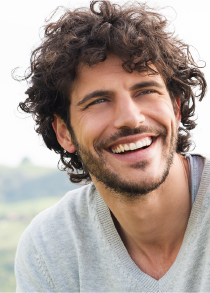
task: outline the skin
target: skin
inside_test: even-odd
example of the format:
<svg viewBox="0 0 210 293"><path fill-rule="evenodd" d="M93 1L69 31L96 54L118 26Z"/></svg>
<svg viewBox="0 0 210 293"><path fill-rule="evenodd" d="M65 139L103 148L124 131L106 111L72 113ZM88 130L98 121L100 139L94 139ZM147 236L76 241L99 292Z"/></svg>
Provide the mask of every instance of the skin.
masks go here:
<svg viewBox="0 0 210 293"><path fill-rule="evenodd" d="M175 152L172 147L175 145L178 126L181 118L179 109L180 101L176 97L175 106L175 112L168 92L161 75L149 75L136 72L128 73L123 70L121 60L113 55L109 55L105 61L92 68L81 64L71 94L71 104L70 108L71 124L76 140L72 138L64 122L56 115L53 125L58 140L62 147L69 152L75 152L77 145L81 146L81 158L91 166L91 160L87 160L87 153L91 154L91 159L99 163L112 175L126 184L138 184L139 188L147 187L156 182L160 181L168 165L168 157L173 151L173 159L169 169L168 175L163 183L158 187L145 195L140 194L130 201L127 195L106 187L97 171L94 164L89 169L92 180L100 194L111 211L115 225L128 252L133 260L143 272L158 280L167 272L175 260L181 246L191 210L191 204L189 182L189 169L185 158ZM146 149L124 154L114 154L110 150L120 143L129 143L146 137L153 137L153 143ZM148 129L142 133L123 136L119 133L125 130L143 129ZM96 93L96 91L103 91L103 93Z"/></svg>

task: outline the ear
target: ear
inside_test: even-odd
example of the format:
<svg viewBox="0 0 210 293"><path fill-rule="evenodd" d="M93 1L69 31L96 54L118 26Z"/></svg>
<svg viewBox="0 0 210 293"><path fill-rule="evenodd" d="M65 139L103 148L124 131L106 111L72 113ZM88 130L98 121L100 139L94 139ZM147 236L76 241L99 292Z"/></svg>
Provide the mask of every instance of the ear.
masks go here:
<svg viewBox="0 0 210 293"><path fill-rule="evenodd" d="M176 96L175 101L175 114L177 121L178 125L180 123L181 119L181 103L180 98L177 98Z"/></svg>
<svg viewBox="0 0 210 293"><path fill-rule="evenodd" d="M59 143L64 149L70 153L74 153L76 150L76 149L73 143L72 144L71 136L68 130L66 125L62 119L59 116L55 115L54 116L54 120L52 124L52 126L56 134L57 139Z"/></svg>

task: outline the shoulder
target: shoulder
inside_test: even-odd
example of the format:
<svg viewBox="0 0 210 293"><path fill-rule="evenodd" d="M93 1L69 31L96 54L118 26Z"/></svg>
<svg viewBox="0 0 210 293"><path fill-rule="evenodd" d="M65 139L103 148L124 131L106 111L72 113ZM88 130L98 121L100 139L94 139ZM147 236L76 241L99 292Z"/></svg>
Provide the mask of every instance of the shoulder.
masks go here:
<svg viewBox="0 0 210 293"><path fill-rule="evenodd" d="M54 254L58 247L65 250L67 246L71 243L72 250L73 248L74 250L80 240L80 235L83 234L83 237L87 237L89 232L92 228L92 223L93 213L90 213L90 208L94 202L94 194L95 188L93 184L79 188L68 193L55 205L45 210L36 216L24 232L19 242L18 251L24 250L24 253L33 247L34 252L45 256L49 256Z"/></svg>
<svg viewBox="0 0 210 293"><path fill-rule="evenodd" d="M42 212L34 218L23 234L19 242L16 255L15 267L15 271L18 284L21 288L31 288L33 281L36 275L36 284L42 284L42 286L46 286L47 290L52 290L54 281L58 279L60 283L65 283L64 276L60 274L59 265L68 276L71 271L71 278L76 281L71 284L77 292L78 271L78 247L80 247L83 239L88 238L91 233L95 233L93 223L93 216L90 212L90 208L94 203L94 194L95 188L93 184L89 185L72 191L66 194L58 203ZM35 285L34 290L39 292ZM31 271L29 276L27 271Z"/></svg>
<svg viewBox="0 0 210 293"><path fill-rule="evenodd" d="M52 207L45 210L35 217L31 223L29 228L33 231L33 234L38 232L38 233L46 231L54 231L60 229L62 226L62 232L67 228L74 226L77 224L84 223L84 220L87 224L90 214L89 212L91 204L94 198L94 192L95 188L93 184L88 185L80 188L69 192L57 203Z"/></svg>

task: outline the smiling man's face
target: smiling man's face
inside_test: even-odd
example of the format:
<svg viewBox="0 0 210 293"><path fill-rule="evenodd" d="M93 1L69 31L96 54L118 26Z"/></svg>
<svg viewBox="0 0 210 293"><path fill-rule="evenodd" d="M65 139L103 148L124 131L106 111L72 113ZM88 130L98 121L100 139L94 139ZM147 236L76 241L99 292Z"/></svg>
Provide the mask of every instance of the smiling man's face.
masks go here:
<svg viewBox="0 0 210 293"><path fill-rule="evenodd" d="M133 198L142 194L146 194L155 189L163 182L168 175L176 147L178 123L180 120L179 108L175 114L171 100L163 79L160 75L151 75L136 72L130 73L125 72L122 67L122 61L114 55L110 55L105 61L92 68L85 66L81 67L76 78L71 95L71 102L70 111L72 132L72 140L86 168L89 172L94 183L99 182L113 191L117 193L121 194L127 198Z"/></svg>

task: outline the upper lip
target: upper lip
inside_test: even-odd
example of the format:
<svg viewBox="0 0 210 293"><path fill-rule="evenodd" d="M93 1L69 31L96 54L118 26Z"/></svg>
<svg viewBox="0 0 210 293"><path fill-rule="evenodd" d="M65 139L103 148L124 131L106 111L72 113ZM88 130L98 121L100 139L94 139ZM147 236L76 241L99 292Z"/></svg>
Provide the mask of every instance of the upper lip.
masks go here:
<svg viewBox="0 0 210 293"><path fill-rule="evenodd" d="M119 139L107 146L107 148L111 148L116 145L122 144L126 144L134 142L134 143L138 141L147 137L156 137L158 136L153 134L147 133L143 133L141 134L133 135L125 137Z"/></svg>

